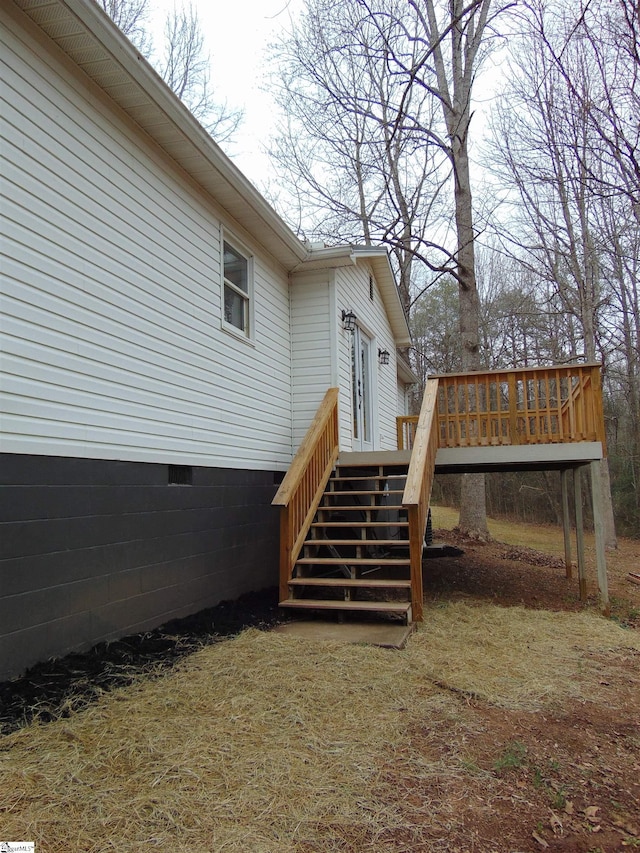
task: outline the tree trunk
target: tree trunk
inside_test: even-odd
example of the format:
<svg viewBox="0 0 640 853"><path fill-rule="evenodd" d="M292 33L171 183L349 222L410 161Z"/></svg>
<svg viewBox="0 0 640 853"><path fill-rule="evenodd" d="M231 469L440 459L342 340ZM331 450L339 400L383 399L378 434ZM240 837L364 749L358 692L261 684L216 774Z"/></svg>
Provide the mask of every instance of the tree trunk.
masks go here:
<svg viewBox="0 0 640 853"><path fill-rule="evenodd" d="M472 202L466 133L461 140L458 136L453 140L452 151L455 180L455 206L458 241L459 307L459 319L461 338L463 371L476 371L480 369L479 346L479 320L480 310L475 271L475 259ZM483 541L490 540L486 515L485 474L466 474L462 476L459 528L464 535Z"/></svg>
<svg viewBox="0 0 640 853"><path fill-rule="evenodd" d="M479 370L479 302L475 271L473 211L468 152L468 134L471 117L470 104L475 62L491 0L485 0L480 5L477 19L475 10L466 20L462 0L451 0L451 88L448 83L436 20L433 0L428 0L427 7L432 39L437 36L439 40L434 44L433 56L438 82L439 97L442 105L450 149L448 153L453 167L456 230L457 234L456 271L459 290L459 313L462 365L465 371ZM484 474L466 474L462 476L459 528L464 535L486 541L490 538L486 518L486 495Z"/></svg>

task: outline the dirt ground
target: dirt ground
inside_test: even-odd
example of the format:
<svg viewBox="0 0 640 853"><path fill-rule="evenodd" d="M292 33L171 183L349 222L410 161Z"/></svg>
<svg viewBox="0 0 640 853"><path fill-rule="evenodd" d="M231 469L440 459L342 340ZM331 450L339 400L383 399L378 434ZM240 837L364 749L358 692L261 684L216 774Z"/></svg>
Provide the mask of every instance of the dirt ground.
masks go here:
<svg viewBox="0 0 640 853"><path fill-rule="evenodd" d="M417 812L424 811L424 803L438 803L436 810L423 815L432 837L427 844L422 834L419 849L455 851L514 851L555 850L597 853L640 848L640 653L627 652L592 657L602 669L598 695L556 706L551 713L508 711L463 694L458 697L465 723L456 730L447 725L439 729L427 724L412 733L411 749L433 758L464 754L467 772L431 781L413 780L389 766L384 784L404 800L408 823L415 822ZM494 543L482 545L462 540L452 531L438 530L437 538L465 549L464 556L426 561L425 594L427 601L462 599L500 605L575 611L585 607L579 597L577 578L566 580L563 560L530 548ZM608 555L608 573L613 619L630 630L640 631L640 586L629 580L629 572L640 573L640 541L620 540L618 551ZM587 607L598 607L593 555L588 555L591 582ZM399 849L395 838L390 849Z"/></svg>
<svg viewBox="0 0 640 853"><path fill-rule="evenodd" d="M327 851L435 851L491 853L526 853L539 850L601 853L640 848L640 652L626 648L593 653L585 664L599 672L597 686L590 695L548 703L542 709L514 710L494 705L471 692L442 683L443 694L455 705L456 713L412 723L402 754L395 753L379 771L372 794L378 802L392 805L397 818L381 838L356 840L346 833L342 843L333 835L329 846L321 839L295 846L300 853ZM274 590L220 607L148 634L35 668L24 679L0 685L1 721L4 734L33 719L43 723L61 716L72 716L114 687L145 677L160 677L177 660L206 644L220 640L247 625L269 628L279 618ZM463 555L425 561L425 600L430 607L454 601L556 611L576 611L598 608L591 554L589 601L579 600L577 579L567 580L559 557L520 545L463 541L452 530L438 530L435 538L465 550ZM608 556L612 619L627 630L640 633L640 586L632 582L628 573L640 571L640 541L621 540L618 551ZM418 772L425 763L443 768L440 774Z"/></svg>
<svg viewBox="0 0 640 853"><path fill-rule="evenodd" d="M425 561L424 587L426 601L440 598L488 601L501 606L521 605L533 608L574 611L589 607L598 608L599 602L593 545L586 548L587 602L580 601L577 568L573 566L571 579L567 579L564 561L558 554L562 551L560 531L554 527L514 525L506 529L519 531L517 539L527 541L527 529L534 531L537 548L497 541L481 544L462 538L453 530L440 528L436 532L436 541L451 544L465 551L461 556ZM640 629L640 585L629 578L630 573L640 574L640 540L619 539L617 551L607 552L608 587L612 618L624 626ZM540 542L546 548L540 551Z"/></svg>

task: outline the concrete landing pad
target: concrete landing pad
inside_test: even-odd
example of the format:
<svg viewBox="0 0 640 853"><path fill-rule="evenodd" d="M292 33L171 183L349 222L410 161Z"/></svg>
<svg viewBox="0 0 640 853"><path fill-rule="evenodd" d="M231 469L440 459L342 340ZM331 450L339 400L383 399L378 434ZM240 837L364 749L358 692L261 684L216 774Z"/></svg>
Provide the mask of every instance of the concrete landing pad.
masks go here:
<svg viewBox="0 0 640 853"><path fill-rule="evenodd" d="M405 645L408 638L414 629L414 625L398 625L367 623L342 623L315 621L295 621L276 626L273 630L280 633L312 640L374 645L380 647L402 649Z"/></svg>

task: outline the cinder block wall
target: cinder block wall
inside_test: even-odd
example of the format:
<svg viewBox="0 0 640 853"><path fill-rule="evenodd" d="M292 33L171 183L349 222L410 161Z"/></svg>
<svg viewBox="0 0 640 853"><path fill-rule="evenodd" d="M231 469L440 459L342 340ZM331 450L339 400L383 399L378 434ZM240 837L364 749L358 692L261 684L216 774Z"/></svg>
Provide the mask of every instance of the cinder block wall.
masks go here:
<svg viewBox="0 0 640 853"><path fill-rule="evenodd" d="M270 505L278 476L271 472L196 467L169 471L168 465L22 455L1 455L0 460L0 681L19 675L33 663L74 650L85 650L98 642L149 629L250 591L277 584L278 558L278 514ZM192 480L190 484L169 483L176 478Z"/></svg>

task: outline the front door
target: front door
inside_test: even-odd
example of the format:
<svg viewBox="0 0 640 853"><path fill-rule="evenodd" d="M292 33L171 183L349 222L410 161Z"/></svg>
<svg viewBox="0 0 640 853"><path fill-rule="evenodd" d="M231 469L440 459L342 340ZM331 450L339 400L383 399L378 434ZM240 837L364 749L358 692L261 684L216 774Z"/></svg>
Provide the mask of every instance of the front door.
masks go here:
<svg viewBox="0 0 640 853"><path fill-rule="evenodd" d="M364 451L373 449L373 441L371 369L371 339L357 326L352 335L351 365L352 377L353 442L353 449Z"/></svg>

